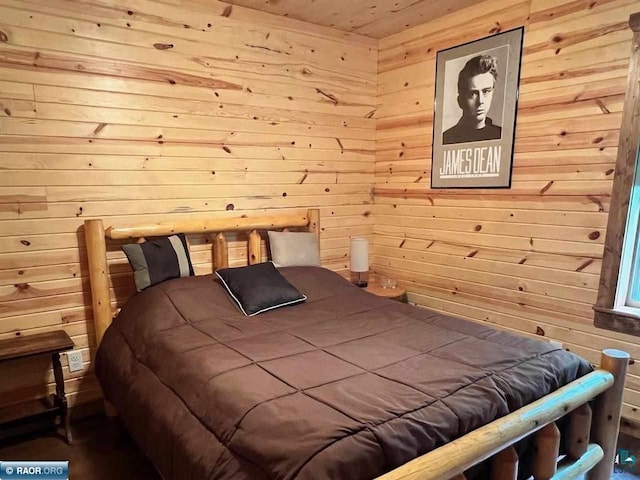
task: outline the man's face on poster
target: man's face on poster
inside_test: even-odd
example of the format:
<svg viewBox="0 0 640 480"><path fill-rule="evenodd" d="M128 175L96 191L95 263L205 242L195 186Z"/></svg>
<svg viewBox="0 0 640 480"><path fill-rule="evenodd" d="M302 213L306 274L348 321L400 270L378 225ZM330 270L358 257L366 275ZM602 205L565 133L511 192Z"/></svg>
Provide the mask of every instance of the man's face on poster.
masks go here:
<svg viewBox="0 0 640 480"><path fill-rule="evenodd" d="M458 104L463 112L463 118L465 122L477 128L483 128L490 107L495 86L495 80L492 73L488 72L472 76L467 80L465 88L460 91L458 97Z"/></svg>

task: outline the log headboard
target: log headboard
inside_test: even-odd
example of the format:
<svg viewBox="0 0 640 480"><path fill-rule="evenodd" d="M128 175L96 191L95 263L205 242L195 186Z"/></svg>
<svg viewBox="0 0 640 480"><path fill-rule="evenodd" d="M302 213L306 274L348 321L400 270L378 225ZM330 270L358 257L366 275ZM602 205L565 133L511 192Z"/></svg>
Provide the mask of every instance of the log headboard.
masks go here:
<svg viewBox="0 0 640 480"><path fill-rule="evenodd" d="M319 240L320 226L319 209L310 209L299 214L289 214L255 217L216 218L203 220L189 220L150 224L120 228L112 226L105 227L102 219L86 220L84 224L95 328L97 347L101 343L104 333L111 323L115 313L112 308L109 287L109 273L107 261L107 240L134 239L141 241L146 237L169 235L177 233L194 234L207 234L212 236L214 253L214 268L224 268L229 265L226 232L249 232L248 249L248 263L253 264L262 262L260 230L273 229L303 228L316 234Z"/></svg>

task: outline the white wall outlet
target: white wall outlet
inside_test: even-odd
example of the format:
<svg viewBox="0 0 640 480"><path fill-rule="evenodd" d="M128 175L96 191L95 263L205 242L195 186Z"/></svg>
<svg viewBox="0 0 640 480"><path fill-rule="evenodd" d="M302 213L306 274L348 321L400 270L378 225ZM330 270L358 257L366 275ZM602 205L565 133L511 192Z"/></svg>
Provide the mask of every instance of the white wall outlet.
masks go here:
<svg viewBox="0 0 640 480"><path fill-rule="evenodd" d="M70 351L66 352L68 363L70 373L71 372L79 371L83 369L83 363L82 354L80 350Z"/></svg>
<svg viewBox="0 0 640 480"><path fill-rule="evenodd" d="M558 347L562 348L563 346L562 342L554 340L549 340L549 343L557 347Z"/></svg>

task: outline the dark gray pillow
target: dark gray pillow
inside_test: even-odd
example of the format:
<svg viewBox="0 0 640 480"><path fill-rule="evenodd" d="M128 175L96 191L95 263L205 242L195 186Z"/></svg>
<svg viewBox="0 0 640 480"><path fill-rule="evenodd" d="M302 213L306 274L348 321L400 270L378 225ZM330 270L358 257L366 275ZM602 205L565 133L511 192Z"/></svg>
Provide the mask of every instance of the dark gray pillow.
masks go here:
<svg viewBox="0 0 640 480"><path fill-rule="evenodd" d="M131 244L123 245L122 248L128 259L134 271L134 279L137 291L141 291L148 287L173 278L192 276L194 275L193 267L190 258L186 239L184 234L171 235L173 236L155 238L139 244Z"/></svg>
<svg viewBox="0 0 640 480"><path fill-rule="evenodd" d="M302 294L281 275L271 261L243 267L218 269L216 274L232 298L245 316L253 316L266 311L285 306L303 302L308 298Z"/></svg>

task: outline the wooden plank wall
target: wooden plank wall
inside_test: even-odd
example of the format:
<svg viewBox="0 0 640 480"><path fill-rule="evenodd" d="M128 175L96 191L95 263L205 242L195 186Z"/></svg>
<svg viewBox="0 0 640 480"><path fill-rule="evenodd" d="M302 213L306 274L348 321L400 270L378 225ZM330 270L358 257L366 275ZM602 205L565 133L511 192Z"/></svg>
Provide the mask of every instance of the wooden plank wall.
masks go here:
<svg viewBox="0 0 640 480"><path fill-rule="evenodd" d="M478 2L475 0L450 0L435 2L431 0L351 0L347 1L335 0L306 1L296 0L224 0L228 3L239 5L318 24L332 27L380 39L411 26L419 25L430 19L448 13Z"/></svg>
<svg viewBox="0 0 640 480"><path fill-rule="evenodd" d="M65 366L66 387L72 404L100 396L91 368L94 341L83 234L80 228L86 218L106 217L108 222L124 225L177 218L201 218L214 215L264 214L267 209L301 209L320 206L322 218L322 263L331 268L346 269L350 235L372 235L372 190L374 175L375 119L371 118L376 103L377 41L209 0L172 1L136 0L0 0L0 338L64 328L83 352L86 371L70 374ZM53 381L48 359L0 365L0 406L44 395ZM113 285L120 301L131 291L131 280L122 255L115 249L110 254L116 276ZM193 239L193 259L200 274L211 271L211 249L202 237ZM246 261L246 238L231 244L232 265Z"/></svg>
<svg viewBox="0 0 640 480"><path fill-rule="evenodd" d="M594 328L592 307L597 291L631 44L628 16L639 8L637 0L487 0L479 5L381 40L379 58L375 203L374 263L376 271L396 276L410 291L409 300L427 307L520 332L554 339L593 362L597 362L601 348L612 347L628 350L635 359L640 357L638 338ZM512 188L505 190L429 190L435 67L436 51L524 24L525 35ZM640 421L640 364L630 365L624 408L625 417Z"/></svg>

